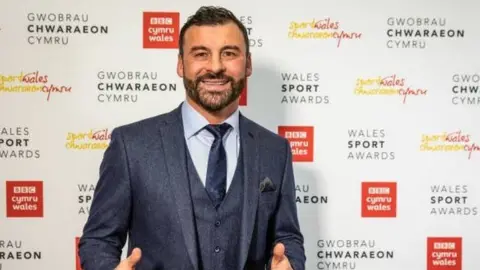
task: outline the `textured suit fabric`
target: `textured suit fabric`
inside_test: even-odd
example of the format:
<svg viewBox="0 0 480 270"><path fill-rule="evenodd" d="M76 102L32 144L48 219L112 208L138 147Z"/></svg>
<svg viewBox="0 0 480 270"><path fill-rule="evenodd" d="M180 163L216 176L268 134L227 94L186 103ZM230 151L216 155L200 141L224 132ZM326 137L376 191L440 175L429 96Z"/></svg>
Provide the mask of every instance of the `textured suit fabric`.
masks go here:
<svg viewBox="0 0 480 270"><path fill-rule="evenodd" d="M100 174L90 209L89 215L79 242L79 255L81 264L84 270L113 270L120 261L120 255L128 237L128 255L134 247L142 248L142 259L136 267L137 270L157 269L198 270L199 245L196 236L195 221L186 166L186 146L184 137L180 106L170 112L115 128L112 132L110 145L106 150L100 166ZM253 122L241 114L240 119L240 135L243 159L243 182L242 209L239 233L237 270L248 269L263 269L271 256L273 247L276 242L282 242L286 248L286 254L295 270L303 270L305 266L304 242L298 221L295 199L295 185L292 166L292 154L287 140ZM266 177L270 178L276 189L268 192L259 192L260 181Z"/></svg>
<svg viewBox="0 0 480 270"><path fill-rule="evenodd" d="M193 206L196 226L196 232L199 251L199 260L198 264L200 269L209 270L213 270L236 269L238 262L238 248L240 241L238 233L240 229L242 216L243 190L243 157L240 155L237 162L237 166L228 192L218 208L215 208L213 203L209 197L197 173L188 151L187 152L187 170L190 186L190 190Z"/></svg>

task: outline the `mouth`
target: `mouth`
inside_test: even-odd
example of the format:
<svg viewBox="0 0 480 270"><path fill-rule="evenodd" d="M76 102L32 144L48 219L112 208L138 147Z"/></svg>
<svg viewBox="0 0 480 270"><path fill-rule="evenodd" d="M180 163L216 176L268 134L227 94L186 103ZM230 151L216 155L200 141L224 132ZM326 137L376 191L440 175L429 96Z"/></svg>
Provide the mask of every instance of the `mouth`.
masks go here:
<svg viewBox="0 0 480 270"><path fill-rule="evenodd" d="M203 83L209 85L224 85L228 83L230 81L226 79L204 79L200 81Z"/></svg>
<svg viewBox="0 0 480 270"><path fill-rule="evenodd" d="M227 79L202 79L200 82L204 89L210 92L222 92L228 90L230 86L229 83L230 81Z"/></svg>

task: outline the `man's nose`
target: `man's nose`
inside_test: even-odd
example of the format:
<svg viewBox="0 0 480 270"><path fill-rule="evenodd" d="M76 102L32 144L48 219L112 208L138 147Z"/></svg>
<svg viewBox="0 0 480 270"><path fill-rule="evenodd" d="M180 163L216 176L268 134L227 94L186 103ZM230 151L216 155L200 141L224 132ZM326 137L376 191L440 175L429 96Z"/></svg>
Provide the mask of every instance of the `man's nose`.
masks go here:
<svg viewBox="0 0 480 270"><path fill-rule="evenodd" d="M210 64L209 68L211 72L216 73L220 73L218 72L224 71L225 68L222 59L219 57L221 56L212 56L210 60Z"/></svg>

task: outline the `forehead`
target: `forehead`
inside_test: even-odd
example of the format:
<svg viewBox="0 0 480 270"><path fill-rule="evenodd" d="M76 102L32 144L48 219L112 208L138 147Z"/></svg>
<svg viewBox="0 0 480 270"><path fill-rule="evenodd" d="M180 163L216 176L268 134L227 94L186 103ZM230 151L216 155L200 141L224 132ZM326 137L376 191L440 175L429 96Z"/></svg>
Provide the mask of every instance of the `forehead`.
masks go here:
<svg viewBox="0 0 480 270"><path fill-rule="evenodd" d="M245 50L244 38L242 33L238 26L232 22L221 25L207 25L199 26L193 25L185 32L184 41L185 50L186 49L196 46L202 46L213 49L218 48L229 45L233 45L238 46L241 50Z"/></svg>

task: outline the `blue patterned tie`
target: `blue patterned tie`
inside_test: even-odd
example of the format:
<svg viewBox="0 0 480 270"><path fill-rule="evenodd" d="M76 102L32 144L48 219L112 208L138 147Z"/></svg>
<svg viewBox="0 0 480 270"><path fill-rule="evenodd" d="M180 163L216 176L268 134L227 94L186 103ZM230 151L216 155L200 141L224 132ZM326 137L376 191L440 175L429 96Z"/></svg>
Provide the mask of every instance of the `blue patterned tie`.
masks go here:
<svg viewBox="0 0 480 270"><path fill-rule="evenodd" d="M211 147L209 155L206 179L206 190L215 206L217 208L220 204L225 196L226 192L227 163L225 150L223 146L223 137L230 128L231 126L226 123L216 125L208 125L204 128L211 133L215 138Z"/></svg>

